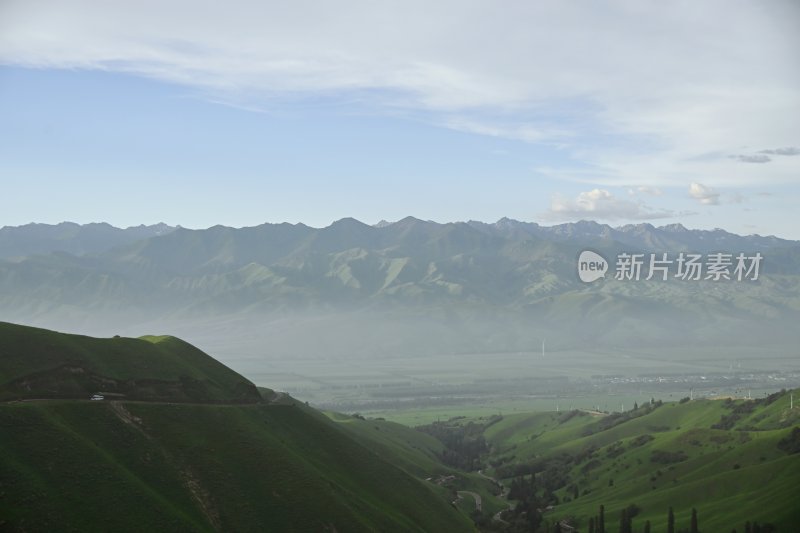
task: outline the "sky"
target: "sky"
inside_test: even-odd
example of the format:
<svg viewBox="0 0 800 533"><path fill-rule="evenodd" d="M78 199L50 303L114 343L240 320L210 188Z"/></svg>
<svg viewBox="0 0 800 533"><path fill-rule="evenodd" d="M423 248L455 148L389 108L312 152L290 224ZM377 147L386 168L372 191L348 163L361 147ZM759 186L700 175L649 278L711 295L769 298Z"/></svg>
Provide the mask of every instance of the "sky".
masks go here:
<svg viewBox="0 0 800 533"><path fill-rule="evenodd" d="M547 225L589 218L614 225L646 222L800 238L800 31L800 3L793 1L504 1L489 0L389 1L181 1L0 0L0 226L40 222L107 222L120 227L160 222L198 228L221 224L235 227L287 221L321 227L348 216L370 223L412 216L439 221L518 219Z"/></svg>

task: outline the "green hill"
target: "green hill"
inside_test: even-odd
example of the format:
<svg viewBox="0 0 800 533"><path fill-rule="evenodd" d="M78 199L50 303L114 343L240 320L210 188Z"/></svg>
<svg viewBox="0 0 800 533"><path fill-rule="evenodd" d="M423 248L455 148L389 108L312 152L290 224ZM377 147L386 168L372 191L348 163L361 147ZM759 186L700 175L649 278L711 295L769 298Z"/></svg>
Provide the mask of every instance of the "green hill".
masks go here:
<svg viewBox="0 0 800 533"><path fill-rule="evenodd" d="M795 531L800 523L800 511L792 495L800 476L800 408L790 409L789 393L778 393L760 400L704 400L644 406L634 411L598 416L582 412L521 414L510 416L488 427L484 433L493 450L489 460L496 466L494 475L505 478L507 484L533 486L539 506L554 505L554 510L543 514L546 521L566 519L582 531L588 530L588 520L597 515L600 505L605 506L606 522L616 531L620 513L631 505L636 505L635 531L649 519L655 532L665 530L668 507L674 507L678 530L689 525L691 508L696 508L701 521L700 531L730 531L734 528L742 529L746 521L774 524L778 531Z"/></svg>
<svg viewBox="0 0 800 533"><path fill-rule="evenodd" d="M140 384L144 379L176 383L190 379L203 384L213 403L203 403L186 393L146 398L137 386L125 398L94 402L70 399L0 402L0 530L21 531L79 530L84 531L473 531L471 521L449 504L450 492L411 476L406 469L423 472L436 467L435 456L425 450L438 445L423 435L417 443L427 462L415 467L416 452L404 451L390 438L382 449L372 450L369 440L285 395L270 395L270 401L258 402L235 394L243 378L182 341L169 337L134 339L92 339L2 323L0 338L3 383L23 383L19 379L46 372L57 395L68 396L92 381L64 378L51 370L69 365L93 376ZM395 428L395 435L409 435L413 430ZM37 395L48 390L33 389Z"/></svg>
<svg viewBox="0 0 800 533"><path fill-rule="evenodd" d="M251 382L188 343L170 336L102 339L58 333L47 330L0 322L0 399L47 398L74 398L85 399L99 391L111 397L133 400L151 400L211 403L252 403L261 401L261 396Z"/></svg>
<svg viewBox="0 0 800 533"><path fill-rule="evenodd" d="M691 509L697 509L702 532L741 530L748 521L774 525L777 531L794 531L800 522L792 491L800 475L800 408L790 409L789 392L754 400L703 400L648 404L623 413L553 412L494 416L482 422L459 419L430 426L426 433L384 420L317 411L283 393L255 388L249 381L187 343L172 337L94 339L0 322L0 460L0 531L80 530L291 531L474 531L468 512L482 531L529 531L538 516L544 529L562 520L583 532L604 505L607 531L615 531L623 509L632 511L635 532L650 520L655 532L664 531L668 507L674 508L678 532L689 524ZM513 509L499 513L508 506L492 478L501 479ZM89 402L88 394L106 392L106 401ZM484 472L464 472L465 465Z"/></svg>
<svg viewBox="0 0 800 533"><path fill-rule="evenodd" d="M283 405L226 406L109 402L85 403L59 401L0 405L0 480L0 515L12 529L36 531L71 528L87 531L158 531L169 530L214 531L470 531L470 524L433 489L354 441L344 433L295 407Z"/></svg>
<svg viewBox="0 0 800 533"><path fill-rule="evenodd" d="M332 412L327 414L336 424L373 451L388 458L395 464L401 465L404 469L419 477L428 477L436 475L452 473L452 469L447 468L440 462L439 457L444 448L441 442L431 436L403 425L382 420L365 420L350 416Z"/></svg>

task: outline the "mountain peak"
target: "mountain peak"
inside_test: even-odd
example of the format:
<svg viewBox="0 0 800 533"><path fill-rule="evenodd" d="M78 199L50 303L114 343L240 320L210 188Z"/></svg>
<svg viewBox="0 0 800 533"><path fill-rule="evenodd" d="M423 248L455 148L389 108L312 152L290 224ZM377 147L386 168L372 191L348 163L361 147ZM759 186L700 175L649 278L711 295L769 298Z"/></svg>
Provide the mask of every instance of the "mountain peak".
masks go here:
<svg viewBox="0 0 800 533"><path fill-rule="evenodd" d="M659 227L660 230L668 232L677 233L684 233L690 231L686 227L679 223L675 223L666 225Z"/></svg>
<svg viewBox="0 0 800 533"><path fill-rule="evenodd" d="M394 223L393 226L406 227L418 224L425 224L426 222L412 216L407 216L402 219Z"/></svg>
<svg viewBox="0 0 800 533"><path fill-rule="evenodd" d="M626 232L636 232L640 233L652 231L656 229L652 224L646 223L639 223L637 224L628 224L615 228L619 231Z"/></svg>
<svg viewBox="0 0 800 533"><path fill-rule="evenodd" d="M370 227L370 226L352 217L346 217L333 222L328 228L357 228Z"/></svg>

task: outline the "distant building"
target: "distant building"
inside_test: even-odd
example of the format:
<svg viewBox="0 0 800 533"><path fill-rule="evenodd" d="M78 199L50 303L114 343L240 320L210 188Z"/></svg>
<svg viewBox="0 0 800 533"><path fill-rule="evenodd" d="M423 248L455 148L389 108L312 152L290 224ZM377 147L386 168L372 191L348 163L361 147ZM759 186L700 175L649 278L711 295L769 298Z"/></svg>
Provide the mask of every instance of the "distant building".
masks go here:
<svg viewBox="0 0 800 533"><path fill-rule="evenodd" d="M95 394L90 397L90 400L95 401L97 401L104 400L104 396L99 394Z"/></svg>

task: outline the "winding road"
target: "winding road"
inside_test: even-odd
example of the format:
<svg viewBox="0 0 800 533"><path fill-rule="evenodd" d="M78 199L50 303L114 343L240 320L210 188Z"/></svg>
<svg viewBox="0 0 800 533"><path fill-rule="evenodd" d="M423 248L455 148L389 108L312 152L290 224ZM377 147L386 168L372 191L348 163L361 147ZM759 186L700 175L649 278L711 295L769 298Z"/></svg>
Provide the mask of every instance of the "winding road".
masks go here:
<svg viewBox="0 0 800 533"><path fill-rule="evenodd" d="M514 508L514 503L507 501L508 488L501 482L495 478L484 474L482 470L478 470L478 475L492 482L501 489L501 493L500 497L506 501L508 508L499 511L493 516L493 520L508 524L501 516L504 511L509 510Z"/></svg>
<svg viewBox="0 0 800 533"><path fill-rule="evenodd" d="M474 499L475 503L476 510L481 513L482 509L482 499L480 495L474 492L470 491L457 491L457 494L461 499L465 494L470 496Z"/></svg>

